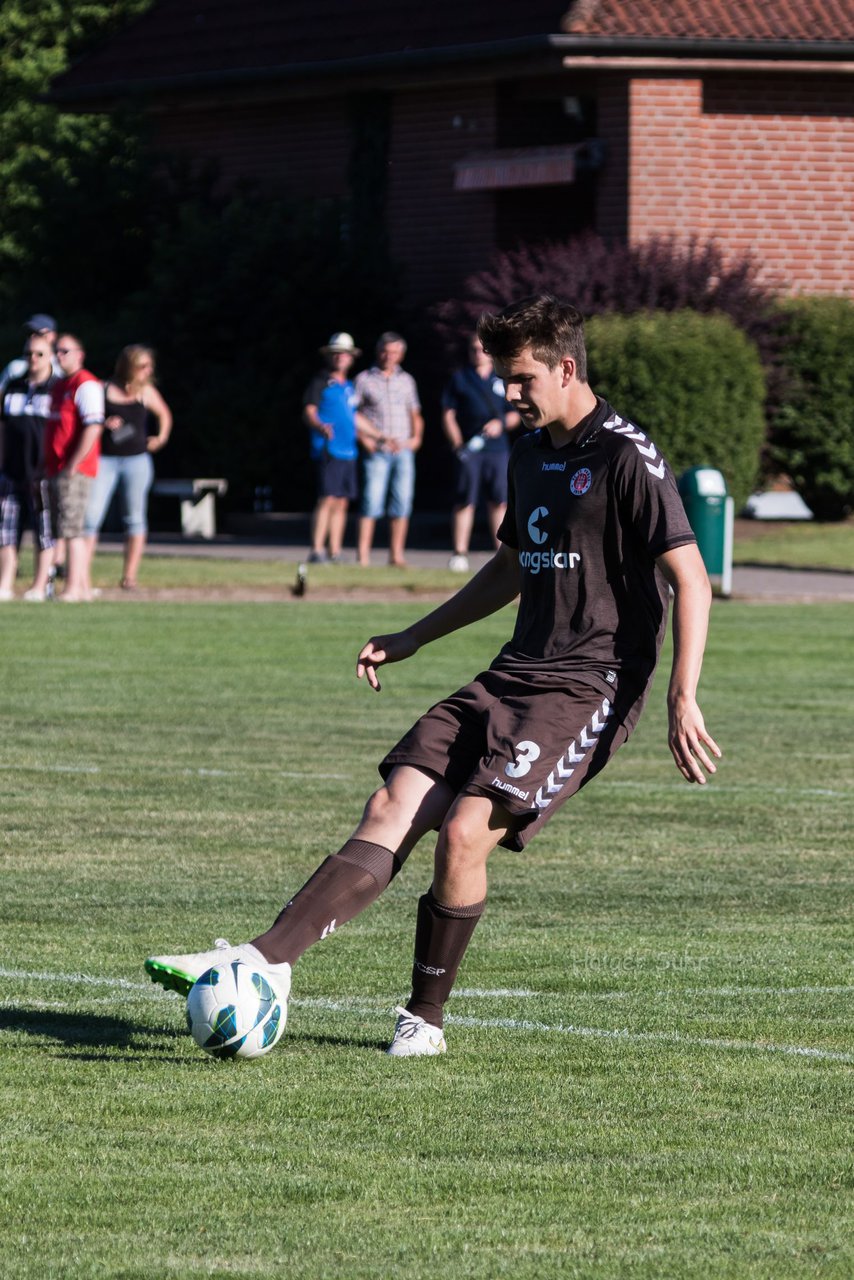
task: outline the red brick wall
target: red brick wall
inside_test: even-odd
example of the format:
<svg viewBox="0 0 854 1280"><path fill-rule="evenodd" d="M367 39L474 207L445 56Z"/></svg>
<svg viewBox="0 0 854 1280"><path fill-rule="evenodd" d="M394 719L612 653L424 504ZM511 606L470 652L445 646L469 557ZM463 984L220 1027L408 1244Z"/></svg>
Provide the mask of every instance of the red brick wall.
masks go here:
<svg viewBox="0 0 854 1280"><path fill-rule="evenodd" d="M714 236L733 256L751 249L763 263L766 276L774 284L790 292L854 294L854 109L851 80L845 76L717 75L702 80L671 77L634 79L630 88L629 237L633 242L655 233Z"/></svg>
<svg viewBox="0 0 854 1280"><path fill-rule="evenodd" d="M405 291L415 302L445 297L467 274L482 267L494 246L494 203L492 194L453 190L454 162L471 153L495 147L494 86L474 84L412 90L394 96L388 199L388 224L393 257L405 266Z"/></svg>

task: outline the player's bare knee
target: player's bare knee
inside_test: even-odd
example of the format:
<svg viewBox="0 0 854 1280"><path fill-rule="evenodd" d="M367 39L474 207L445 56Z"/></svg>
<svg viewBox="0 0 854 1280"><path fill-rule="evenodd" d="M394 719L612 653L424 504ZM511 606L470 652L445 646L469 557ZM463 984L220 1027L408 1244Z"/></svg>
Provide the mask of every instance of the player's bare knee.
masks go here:
<svg viewBox="0 0 854 1280"><path fill-rule="evenodd" d="M484 862L492 846L489 836L482 824L473 820L470 815L454 812L448 817L443 825L437 853L437 858L447 870L462 869Z"/></svg>
<svg viewBox="0 0 854 1280"><path fill-rule="evenodd" d="M385 822L394 815L397 806L387 787L383 784L369 799L365 807L363 815L363 822Z"/></svg>

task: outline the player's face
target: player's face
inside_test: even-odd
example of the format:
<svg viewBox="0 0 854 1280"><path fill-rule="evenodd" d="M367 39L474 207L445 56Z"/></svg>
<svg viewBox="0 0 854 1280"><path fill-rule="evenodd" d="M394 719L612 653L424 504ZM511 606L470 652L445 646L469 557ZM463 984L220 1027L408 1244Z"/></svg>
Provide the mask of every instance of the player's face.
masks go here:
<svg viewBox="0 0 854 1280"><path fill-rule="evenodd" d="M529 348L525 348L517 355L506 361L495 359L495 371L504 383L506 397L511 406L519 412L523 425L530 430L545 427L560 420L566 409L566 373L563 363L552 369L534 358Z"/></svg>

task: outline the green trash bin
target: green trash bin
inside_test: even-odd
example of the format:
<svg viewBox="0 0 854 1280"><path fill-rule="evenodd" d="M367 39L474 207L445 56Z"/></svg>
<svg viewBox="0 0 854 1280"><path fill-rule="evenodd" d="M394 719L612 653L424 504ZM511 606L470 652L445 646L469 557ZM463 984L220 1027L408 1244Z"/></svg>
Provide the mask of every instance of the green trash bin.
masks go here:
<svg viewBox="0 0 854 1280"><path fill-rule="evenodd" d="M710 577L719 579L721 595L731 594L734 500L728 495L725 477L720 471L707 467L695 467L687 470L679 477L678 488L707 571Z"/></svg>

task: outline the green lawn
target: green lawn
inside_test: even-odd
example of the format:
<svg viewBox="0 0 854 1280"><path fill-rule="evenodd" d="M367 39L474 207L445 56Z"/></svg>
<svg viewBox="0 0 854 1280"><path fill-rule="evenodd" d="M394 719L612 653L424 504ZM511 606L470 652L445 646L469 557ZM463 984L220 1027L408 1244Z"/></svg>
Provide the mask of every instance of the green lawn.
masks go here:
<svg viewBox="0 0 854 1280"><path fill-rule="evenodd" d="M741 520L736 523L733 557L735 563L747 564L778 565L796 568L822 568L854 572L854 519L838 523L753 521Z"/></svg>
<svg viewBox="0 0 854 1280"><path fill-rule="evenodd" d="M5 607L1 813L4 834L0 975L0 1238L4 1277L69 1277L482 1278L841 1278L852 1276L852 836L854 825L854 608L716 605L702 693L708 725L726 751L716 782L701 790L682 783L666 751L662 680L633 741L523 855L495 854L489 900L450 1006L447 1057L413 1062L384 1057L394 1004L407 994L416 898L430 880L428 840L377 905L299 963L286 1038L260 1063L220 1063L198 1052L184 1030L182 1001L145 981L144 955L255 934L321 859L345 838L376 779L375 760L420 711L493 655L510 622L501 615L388 671L381 697L353 681L353 658L363 638L416 616L419 604L322 604L307 600L297 606L104 604L87 609Z"/></svg>

